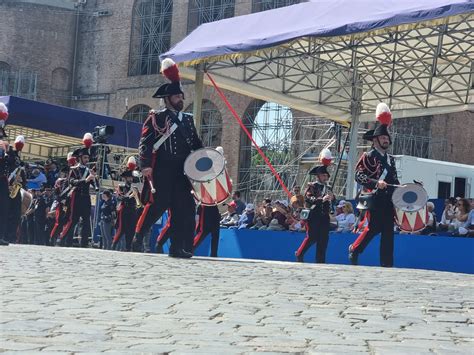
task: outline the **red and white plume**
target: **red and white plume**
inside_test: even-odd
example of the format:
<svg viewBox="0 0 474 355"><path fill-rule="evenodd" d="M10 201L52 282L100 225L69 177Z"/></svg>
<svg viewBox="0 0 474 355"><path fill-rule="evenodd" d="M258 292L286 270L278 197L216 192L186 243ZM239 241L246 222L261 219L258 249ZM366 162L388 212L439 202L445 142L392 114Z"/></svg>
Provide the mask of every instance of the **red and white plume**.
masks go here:
<svg viewBox="0 0 474 355"><path fill-rule="evenodd" d="M333 159L331 151L327 148L324 148L321 152L319 156L319 159L321 163L325 166L329 166L331 163Z"/></svg>
<svg viewBox="0 0 474 355"><path fill-rule="evenodd" d="M18 135L15 140L14 143L14 144L16 151L21 151L23 148L25 143L25 139L23 135Z"/></svg>
<svg viewBox="0 0 474 355"><path fill-rule="evenodd" d="M128 170L132 171L136 169L137 165L135 157L132 156L128 158L127 162L127 166Z"/></svg>
<svg viewBox="0 0 474 355"><path fill-rule="evenodd" d="M383 125L387 125L388 126L391 124L392 120L392 115L390 110L388 106L384 103L380 103L377 105L376 112L376 117L379 122Z"/></svg>
<svg viewBox="0 0 474 355"><path fill-rule="evenodd" d="M74 166L77 162L76 157L72 154L74 153L70 152L67 155L67 162L69 166Z"/></svg>
<svg viewBox="0 0 474 355"><path fill-rule="evenodd" d="M5 123L8 118L9 112L8 114L8 109L4 103L0 102L0 127L4 127Z"/></svg>
<svg viewBox="0 0 474 355"><path fill-rule="evenodd" d="M168 58L167 58L162 61L161 65L161 69L162 73L166 78L172 82L179 82L180 80L179 70L177 65L176 64L172 59Z"/></svg>
<svg viewBox="0 0 474 355"><path fill-rule="evenodd" d="M90 148L92 146L93 142L93 138L92 134L88 132L89 133L85 133L82 140L83 144L86 148Z"/></svg>

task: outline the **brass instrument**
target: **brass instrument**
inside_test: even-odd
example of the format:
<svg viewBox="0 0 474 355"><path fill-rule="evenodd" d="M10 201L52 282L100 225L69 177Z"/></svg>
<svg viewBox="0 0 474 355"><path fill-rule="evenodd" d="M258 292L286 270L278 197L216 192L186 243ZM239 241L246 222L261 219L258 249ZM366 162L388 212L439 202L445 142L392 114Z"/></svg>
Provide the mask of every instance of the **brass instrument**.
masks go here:
<svg viewBox="0 0 474 355"><path fill-rule="evenodd" d="M22 184L17 182L14 182L13 184L9 186L9 196L11 199L15 199L17 195L20 191L22 187Z"/></svg>
<svg viewBox="0 0 474 355"><path fill-rule="evenodd" d="M16 168L12 173L10 176L9 191L9 197L12 199L16 198L17 194L19 193L22 188L22 184L18 181L21 176L22 175L18 172L20 168Z"/></svg>
<svg viewBox="0 0 474 355"><path fill-rule="evenodd" d="M128 193L126 197L132 197L135 199L136 203L136 208L142 208L143 206L140 199L139 194L138 188L134 186L132 186L131 189L132 190Z"/></svg>

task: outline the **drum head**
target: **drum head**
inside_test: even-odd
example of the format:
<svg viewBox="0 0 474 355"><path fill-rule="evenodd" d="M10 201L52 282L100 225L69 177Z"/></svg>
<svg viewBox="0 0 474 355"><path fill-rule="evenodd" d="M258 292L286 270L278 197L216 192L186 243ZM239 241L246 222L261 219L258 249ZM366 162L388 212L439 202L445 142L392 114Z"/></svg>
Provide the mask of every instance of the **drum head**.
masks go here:
<svg viewBox="0 0 474 355"><path fill-rule="evenodd" d="M223 172L225 168L225 160L222 154L211 148L202 148L190 154L184 164L184 171L188 178L194 181L201 182L205 182L213 180Z"/></svg>
<svg viewBox="0 0 474 355"><path fill-rule="evenodd" d="M392 197L392 201L395 207L405 212L412 212L417 211L423 208L426 204L428 200L428 196L426 190L419 184L410 183L402 187L397 188L394 192Z"/></svg>

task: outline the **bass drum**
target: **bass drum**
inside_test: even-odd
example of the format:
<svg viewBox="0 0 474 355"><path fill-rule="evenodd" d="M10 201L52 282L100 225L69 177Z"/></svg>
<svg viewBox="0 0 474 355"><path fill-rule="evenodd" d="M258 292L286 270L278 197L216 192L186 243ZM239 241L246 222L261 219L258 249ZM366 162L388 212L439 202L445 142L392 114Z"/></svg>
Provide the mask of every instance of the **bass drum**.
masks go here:
<svg viewBox="0 0 474 355"><path fill-rule="evenodd" d="M22 217L26 212L30 206L32 202L32 195L27 191L22 188L20 191L21 197L21 213Z"/></svg>
<svg viewBox="0 0 474 355"><path fill-rule="evenodd" d="M232 183L226 169L226 164L224 156L216 150L211 148L202 148L190 154L184 164L184 171L192 185L196 198L200 201L202 205L209 206L216 205L225 202L231 194L232 190Z"/></svg>
<svg viewBox="0 0 474 355"><path fill-rule="evenodd" d="M410 183L397 188L394 192L392 199L395 209L395 220L401 231L411 233L423 230L429 222L429 214L426 205L428 201L428 195L425 189L419 184Z"/></svg>

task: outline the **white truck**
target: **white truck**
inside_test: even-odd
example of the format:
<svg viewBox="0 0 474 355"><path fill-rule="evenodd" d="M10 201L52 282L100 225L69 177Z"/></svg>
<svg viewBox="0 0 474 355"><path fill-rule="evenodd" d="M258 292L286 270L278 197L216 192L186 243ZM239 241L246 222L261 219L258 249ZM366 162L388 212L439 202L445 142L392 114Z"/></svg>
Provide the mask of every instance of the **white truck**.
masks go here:
<svg viewBox="0 0 474 355"><path fill-rule="evenodd" d="M474 198L474 166L470 165L420 158L404 155L394 155L399 179L401 183L413 182L415 180L423 182L423 186L426 190L430 199L435 198L459 197Z"/></svg>

